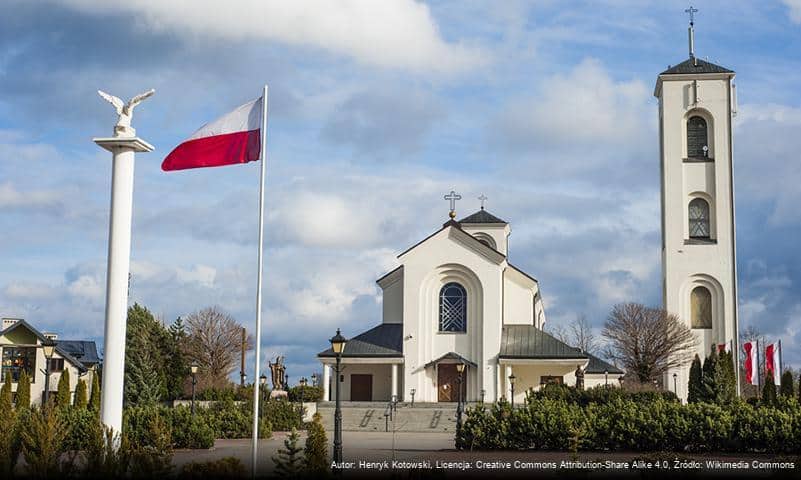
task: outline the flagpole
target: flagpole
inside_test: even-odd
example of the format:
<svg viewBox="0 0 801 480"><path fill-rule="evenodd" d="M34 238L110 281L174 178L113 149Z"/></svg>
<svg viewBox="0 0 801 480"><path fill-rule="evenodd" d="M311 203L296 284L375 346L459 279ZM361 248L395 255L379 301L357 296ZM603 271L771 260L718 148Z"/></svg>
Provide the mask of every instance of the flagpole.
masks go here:
<svg viewBox="0 0 801 480"><path fill-rule="evenodd" d="M260 157L259 213L258 254L257 268L256 311L255 353L253 385L253 395L252 464L252 478L257 478L259 423L259 403L260 397L259 393L260 379L261 327L262 297L263 256L264 204L264 189L266 170L267 109L268 87L265 83L262 98L262 116L260 146L261 150Z"/></svg>

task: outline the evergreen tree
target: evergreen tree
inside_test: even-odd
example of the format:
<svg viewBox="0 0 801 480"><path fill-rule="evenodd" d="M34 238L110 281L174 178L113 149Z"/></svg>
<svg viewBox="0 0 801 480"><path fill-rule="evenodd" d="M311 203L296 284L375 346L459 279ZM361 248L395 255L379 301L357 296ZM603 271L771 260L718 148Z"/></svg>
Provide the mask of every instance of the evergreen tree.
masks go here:
<svg viewBox="0 0 801 480"><path fill-rule="evenodd" d="M79 380L76 389L74 401L74 407L81 409L86 409L88 403L86 382L83 380Z"/></svg>
<svg viewBox="0 0 801 480"><path fill-rule="evenodd" d="M100 384L100 370L94 370L92 377L92 386L90 396L89 404L88 406L89 410L99 416L100 410L101 389Z"/></svg>
<svg viewBox="0 0 801 480"><path fill-rule="evenodd" d="M184 353L184 345L186 341L186 332L183 319L179 316L169 328L169 334L166 338L164 348L169 354L167 358L168 362L166 377L166 381L167 399L174 399L181 398L184 393L184 388L186 381L186 373L189 369L189 364Z"/></svg>
<svg viewBox="0 0 801 480"><path fill-rule="evenodd" d="M702 380L702 369L700 357L696 354L691 366L689 373L688 394L688 403L697 403L702 401L704 397L704 392Z"/></svg>
<svg viewBox="0 0 801 480"><path fill-rule="evenodd" d="M800 405L801 403L801 374L799 375L798 390L798 399Z"/></svg>
<svg viewBox="0 0 801 480"><path fill-rule="evenodd" d="M717 345L712 345L710 354L706 359L703 365L702 374L702 394L701 401L712 403L716 401L717 397L717 390L716 377L718 358L717 349Z"/></svg>
<svg viewBox="0 0 801 480"><path fill-rule="evenodd" d="M777 402L776 386L772 375L767 375L765 379L765 383L763 388L762 395L761 403L766 406L775 406Z"/></svg>
<svg viewBox="0 0 801 480"><path fill-rule="evenodd" d="M71 405L71 401L70 380L69 371L66 367L61 373L57 388L56 401L56 405L60 408L65 408Z"/></svg>
<svg viewBox="0 0 801 480"><path fill-rule="evenodd" d="M312 422L308 427L304 453L304 458L305 468L307 472L312 473L316 477L325 476L329 471L328 450L328 446L326 434L321 422L322 418L319 413L315 413Z"/></svg>
<svg viewBox="0 0 801 480"><path fill-rule="evenodd" d="M723 405L731 404L736 399L736 383L734 371L733 356L730 352L720 352L715 368L714 382L715 384L715 395L714 400L716 404Z"/></svg>
<svg viewBox="0 0 801 480"><path fill-rule="evenodd" d="M284 448L278 450L277 455L272 458L275 465L275 473L280 478L301 478L302 473L303 461L302 455L304 450L299 444L300 435L294 427L290 434L284 441Z"/></svg>
<svg viewBox="0 0 801 480"><path fill-rule="evenodd" d="M124 388L125 402L129 405L158 401L166 396L165 383L165 372L169 354L163 351L165 339L169 337L169 332L159 323L148 309L137 304L128 308L128 323L126 333L126 350Z"/></svg>
<svg viewBox="0 0 801 480"><path fill-rule="evenodd" d="M790 398L794 395L794 383L793 379L792 372L787 369L782 375L780 381L780 395L785 397Z"/></svg>
<svg viewBox="0 0 801 480"><path fill-rule="evenodd" d="M9 412L13 411L12 380L11 372L7 372L5 378L3 385L0 389L0 412L2 413Z"/></svg>
<svg viewBox="0 0 801 480"><path fill-rule="evenodd" d="M27 409L31 407L31 387L30 378L25 370L23 370L19 377L17 388L17 394L16 409L24 408Z"/></svg>

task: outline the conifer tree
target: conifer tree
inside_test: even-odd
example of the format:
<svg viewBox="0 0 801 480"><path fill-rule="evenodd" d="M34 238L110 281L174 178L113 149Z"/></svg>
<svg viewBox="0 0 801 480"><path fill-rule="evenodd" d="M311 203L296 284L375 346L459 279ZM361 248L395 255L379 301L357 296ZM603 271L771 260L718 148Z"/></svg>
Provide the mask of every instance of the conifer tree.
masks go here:
<svg viewBox="0 0 801 480"><path fill-rule="evenodd" d="M31 387L30 378L24 369L20 374L17 386L17 394L16 409L24 408L27 409L31 407Z"/></svg>
<svg viewBox="0 0 801 480"><path fill-rule="evenodd" d="M100 410L101 389L100 382L100 370L94 370L92 377L92 386L90 395L89 406L88 404L89 410L99 416Z"/></svg>
<svg viewBox="0 0 801 480"><path fill-rule="evenodd" d="M801 403L801 374L799 375L798 388L798 399L800 405Z"/></svg>
<svg viewBox="0 0 801 480"><path fill-rule="evenodd" d="M794 382L792 372L787 370L781 375L780 386L780 395L784 397L791 398L794 394Z"/></svg>
<svg viewBox="0 0 801 480"><path fill-rule="evenodd" d="M696 354L691 366L689 373L688 394L688 403L697 403L703 401L704 396L704 392L702 380L702 369L700 357Z"/></svg>
<svg viewBox="0 0 801 480"><path fill-rule="evenodd" d="M323 476L329 472L328 449L328 444L326 434L321 422L322 418L319 413L315 413L312 422L308 427L304 453L304 460L306 471L315 474L316 477Z"/></svg>
<svg viewBox="0 0 801 480"><path fill-rule="evenodd" d="M86 382L83 380L79 380L77 384L76 389L74 401L74 407L80 409L86 409L88 403Z"/></svg>
<svg viewBox="0 0 801 480"><path fill-rule="evenodd" d="M167 367L171 353L164 350L165 339L169 339L169 333L153 315L148 309L135 303L128 310L126 336L126 355L125 362L124 395L126 404L152 403L160 400L166 395L165 382Z"/></svg>
<svg viewBox="0 0 801 480"><path fill-rule="evenodd" d="M2 387L0 389L0 412L10 412L13 410L12 393L12 381L11 372L7 372L5 376L5 380Z"/></svg>
<svg viewBox="0 0 801 480"><path fill-rule="evenodd" d="M702 401L712 403L716 401L717 397L717 391L716 378L718 358L717 350L717 346L713 344L709 355L704 362L702 372L702 384L703 388Z"/></svg>
<svg viewBox="0 0 801 480"><path fill-rule="evenodd" d="M764 388L763 386L761 403L766 406L775 406L777 402L776 386L772 375L766 375Z"/></svg>
<svg viewBox="0 0 801 480"><path fill-rule="evenodd" d="M69 371L66 367L61 373L58 384L56 396L56 405L60 408L65 408L71 405L71 401L70 380Z"/></svg>
<svg viewBox="0 0 801 480"><path fill-rule="evenodd" d="M299 444L300 435L294 427L290 434L284 441L284 448L278 450L277 455L272 458L275 465L275 473L280 478L299 478L302 476L303 458L303 448Z"/></svg>
<svg viewBox="0 0 801 480"><path fill-rule="evenodd" d="M715 392L714 403L721 405L727 405L732 403L736 397L736 383L733 364L733 354L724 351L720 353L715 368L714 382L715 384Z"/></svg>

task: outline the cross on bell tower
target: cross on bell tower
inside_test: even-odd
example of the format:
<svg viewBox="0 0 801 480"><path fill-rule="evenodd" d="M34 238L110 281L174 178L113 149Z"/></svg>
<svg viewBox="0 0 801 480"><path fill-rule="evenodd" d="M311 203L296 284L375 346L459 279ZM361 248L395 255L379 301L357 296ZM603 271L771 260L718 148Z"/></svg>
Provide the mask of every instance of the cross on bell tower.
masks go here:
<svg viewBox="0 0 801 480"><path fill-rule="evenodd" d="M689 56L695 61L694 38L694 14L700 11L692 6L691 6L685 10L685 13L688 13L690 20L688 29L689 49Z"/></svg>
<svg viewBox="0 0 801 480"><path fill-rule="evenodd" d="M450 193L444 196L444 199L450 201L450 205L449 218L454 219L456 215L455 208L455 204L456 200L459 200L463 197L452 190Z"/></svg>
<svg viewBox="0 0 801 480"><path fill-rule="evenodd" d="M484 210L485 206L485 201L488 200L488 197L487 197L483 194L478 197L481 203L481 210Z"/></svg>

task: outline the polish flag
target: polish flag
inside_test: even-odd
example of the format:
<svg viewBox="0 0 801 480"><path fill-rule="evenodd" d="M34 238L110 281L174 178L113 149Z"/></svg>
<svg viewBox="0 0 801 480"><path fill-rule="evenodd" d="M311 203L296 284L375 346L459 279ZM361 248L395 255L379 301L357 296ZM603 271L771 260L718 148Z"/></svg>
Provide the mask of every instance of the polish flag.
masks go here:
<svg viewBox="0 0 801 480"><path fill-rule="evenodd" d="M718 353L728 353L730 350L730 344L728 343L724 343L726 344L718 344Z"/></svg>
<svg viewBox="0 0 801 480"><path fill-rule="evenodd" d="M203 126L173 150L162 163L162 170L169 171L245 163L259 160L261 151L260 138L263 113L263 96L239 107L234 110Z"/></svg>
<svg viewBox="0 0 801 480"><path fill-rule="evenodd" d="M775 343L767 345L766 349L766 376L771 376L777 386L780 382L781 364L780 355L780 343Z"/></svg>
<svg viewBox="0 0 801 480"><path fill-rule="evenodd" d="M749 342L745 342L743 346L746 354L745 359L745 365L744 365L747 383L753 385L759 385L758 372L758 349L756 340Z"/></svg>

